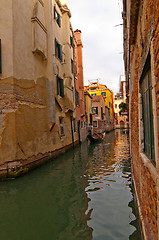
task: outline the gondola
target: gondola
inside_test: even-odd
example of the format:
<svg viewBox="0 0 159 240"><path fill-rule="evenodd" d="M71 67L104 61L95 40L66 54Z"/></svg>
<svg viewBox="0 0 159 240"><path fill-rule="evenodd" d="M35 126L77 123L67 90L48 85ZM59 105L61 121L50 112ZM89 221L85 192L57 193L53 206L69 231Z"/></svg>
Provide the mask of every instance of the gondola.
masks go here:
<svg viewBox="0 0 159 240"><path fill-rule="evenodd" d="M92 135L88 134L87 139L90 140L91 143L95 143L103 141L103 137L102 136L98 134L94 134Z"/></svg>

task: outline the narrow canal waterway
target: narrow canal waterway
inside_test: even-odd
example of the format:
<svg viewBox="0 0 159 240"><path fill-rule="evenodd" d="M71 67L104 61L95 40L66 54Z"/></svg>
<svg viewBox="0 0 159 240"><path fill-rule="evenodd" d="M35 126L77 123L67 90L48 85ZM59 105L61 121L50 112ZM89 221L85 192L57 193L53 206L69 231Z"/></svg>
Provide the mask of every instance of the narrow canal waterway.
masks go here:
<svg viewBox="0 0 159 240"><path fill-rule="evenodd" d="M25 176L12 181L4 182L0 182L0 239L5 240L90 240L140 240L136 226L136 218L134 214L134 204L131 186L131 169L129 153L129 145L127 135L122 133L119 129L106 135L104 142L92 145L85 143L68 152Z"/></svg>

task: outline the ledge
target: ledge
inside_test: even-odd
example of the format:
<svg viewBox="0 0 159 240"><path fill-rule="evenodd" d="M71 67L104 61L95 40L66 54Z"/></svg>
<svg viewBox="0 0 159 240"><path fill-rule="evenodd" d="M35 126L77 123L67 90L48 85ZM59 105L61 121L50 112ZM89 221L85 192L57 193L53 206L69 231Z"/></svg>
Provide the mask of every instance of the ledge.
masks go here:
<svg viewBox="0 0 159 240"><path fill-rule="evenodd" d="M140 153L140 156L145 166L149 171L153 180L157 186L157 179L158 181L157 173L157 169L156 168L144 153Z"/></svg>

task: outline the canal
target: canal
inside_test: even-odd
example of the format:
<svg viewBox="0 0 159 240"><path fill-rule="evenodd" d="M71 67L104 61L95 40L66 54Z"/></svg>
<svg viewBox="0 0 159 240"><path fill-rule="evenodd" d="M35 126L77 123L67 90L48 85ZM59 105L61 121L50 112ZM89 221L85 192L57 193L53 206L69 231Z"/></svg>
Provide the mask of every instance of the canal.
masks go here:
<svg viewBox="0 0 159 240"><path fill-rule="evenodd" d="M5 240L90 240L139 240L136 217L135 218L134 203L131 182L131 166L129 152L129 145L127 135L122 133L119 129L106 135L104 142L96 144L90 144L86 142L72 150L60 156L36 170L23 177L10 181L0 183L0 239Z"/></svg>

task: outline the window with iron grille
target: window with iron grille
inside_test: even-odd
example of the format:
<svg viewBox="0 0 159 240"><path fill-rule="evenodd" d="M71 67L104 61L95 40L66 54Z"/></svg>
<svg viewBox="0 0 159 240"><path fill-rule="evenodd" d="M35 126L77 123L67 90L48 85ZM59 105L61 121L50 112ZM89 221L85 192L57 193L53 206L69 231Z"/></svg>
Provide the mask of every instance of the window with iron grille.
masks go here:
<svg viewBox="0 0 159 240"><path fill-rule="evenodd" d="M61 79L57 74L56 78L57 84L57 95L62 96L60 97L64 97L64 86L63 79Z"/></svg>
<svg viewBox="0 0 159 240"><path fill-rule="evenodd" d="M152 87L151 76L150 59L149 62L148 62L143 76L140 83L141 85L142 104L143 125L144 139L144 151L148 158L155 164L155 155L154 136L154 130L153 117L152 98Z"/></svg>
<svg viewBox="0 0 159 240"><path fill-rule="evenodd" d="M62 63L62 45L60 45L57 41L55 37L55 55Z"/></svg>

